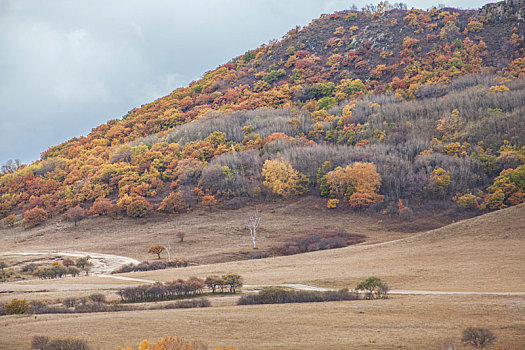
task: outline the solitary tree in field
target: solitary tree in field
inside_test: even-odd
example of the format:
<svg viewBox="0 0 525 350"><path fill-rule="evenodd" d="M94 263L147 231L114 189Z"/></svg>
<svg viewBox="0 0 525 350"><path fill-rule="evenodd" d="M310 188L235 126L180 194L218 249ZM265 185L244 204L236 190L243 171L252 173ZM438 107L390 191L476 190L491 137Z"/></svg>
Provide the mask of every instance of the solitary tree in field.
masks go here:
<svg viewBox="0 0 525 350"><path fill-rule="evenodd" d="M85 210L78 205L77 206L68 210L67 215L68 219L72 221L74 221L74 226L77 226L77 222L85 218L86 217L86 213Z"/></svg>
<svg viewBox="0 0 525 350"><path fill-rule="evenodd" d="M358 290L364 290L366 293L366 299L370 300L371 299L373 298L375 292L377 294L381 287L382 283L380 278L376 277L371 277L361 282L356 288Z"/></svg>
<svg viewBox="0 0 525 350"><path fill-rule="evenodd" d="M256 244L257 229L259 226L262 218L262 214L261 211L256 211L248 215L247 219L243 221L244 226L249 229L253 244L253 249L257 249Z"/></svg>
<svg viewBox="0 0 525 350"><path fill-rule="evenodd" d="M158 256L158 259L160 259L160 255L163 251L167 250L165 249L167 248L161 245L154 245L150 247L149 246L148 253L155 254L159 255Z"/></svg>
<svg viewBox="0 0 525 350"><path fill-rule="evenodd" d="M180 231L176 233L176 237L179 238L179 242L182 243L184 239L186 234L184 233L186 232Z"/></svg>
<svg viewBox="0 0 525 350"><path fill-rule="evenodd" d="M483 328L474 328L470 327L462 331L462 340L463 344L480 350L485 348L491 344L495 341L496 337L490 330Z"/></svg>

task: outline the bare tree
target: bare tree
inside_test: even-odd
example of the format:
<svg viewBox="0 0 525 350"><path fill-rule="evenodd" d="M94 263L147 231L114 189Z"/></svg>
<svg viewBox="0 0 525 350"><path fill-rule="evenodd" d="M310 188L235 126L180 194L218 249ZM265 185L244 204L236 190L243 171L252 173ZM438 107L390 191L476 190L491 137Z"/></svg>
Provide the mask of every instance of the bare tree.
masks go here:
<svg viewBox="0 0 525 350"><path fill-rule="evenodd" d="M256 210L256 211L251 213L246 220L243 221L243 225L247 228L249 229L251 238L252 238L253 244L253 249L257 249L256 244L257 229L259 226L262 218L262 214L260 210Z"/></svg>
<svg viewBox="0 0 525 350"><path fill-rule="evenodd" d="M16 171L20 167L22 163L20 163L22 162L18 159L14 160L8 160L5 164L0 167L0 172L1 174L12 173Z"/></svg>
<svg viewBox="0 0 525 350"><path fill-rule="evenodd" d="M474 328L470 327L463 330L462 337L462 341L464 345L468 345L477 349L483 349L490 345L491 343L495 341L496 337L490 330L483 328Z"/></svg>
<svg viewBox="0 0 525 350"><path fill-rule="evenodd" d="M69 220L74 221L74 225L77 226L77 222L81 220L86 217L86 213L85 210L78 205L77 206L72 208L68 210L67 214L67 218L68 216Z"/></svg>
<svg viewBox="0 0 525 350"><path fill-rule="evenodd" d="M184 233L186 232L180 231L176 233L176 237L179 238L179 242L182 243L184 239L186 234Z"/></svg>
<svg viewBox="0 0 525 350"><path fill-rule="evenodd" d="M168 262L171 263L171 249L170 240L168 239L165 248L166 246L166 251L168 255Z"/></svg>

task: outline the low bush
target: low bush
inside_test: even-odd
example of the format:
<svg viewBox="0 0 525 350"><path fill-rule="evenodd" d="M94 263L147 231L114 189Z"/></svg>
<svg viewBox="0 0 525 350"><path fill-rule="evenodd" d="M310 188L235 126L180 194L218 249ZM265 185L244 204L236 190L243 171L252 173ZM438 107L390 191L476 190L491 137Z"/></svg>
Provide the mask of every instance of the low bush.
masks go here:
<svg viewBox="0 0 525 350"><path fill-rule="evenodd" d="M164 305L160 308L166 309L170 309L189 308L210 307L212 305L211 304L208 299L202 298L198 299L188 300L179 301L177 302Z"/></svg>
<svg viewBox="0 0 525 350"><path fill-rule="evenodd" d="M30 306L28 302L24 299L18 299L14 298L11 302L6 304L5 307L5 312L7 315L16 314L24 314L29 310Z"/></svg>
<svg viewBox="0 0 525 350"><path fill-rule="evenodd" d="M176 268L188 266L188 261L184 259L177 259L170 262L159 261L147 262L149 261L144 261L138 264L131 263L120 267L113 271L112 274L121 273L137 272L146 271L150 271L164 269L168 267L176 267Z"/></svg>
<svg viewBox="0 0 525 350"><path fill-rule="evenodd" d="M48 350L90 350L91 348L84 340L71 338L63 338L51 339L44 335L37 335L32 338L31 345L31 349Z"/></svg>
<svg viewBox="0 0 525 350"><path fill-rule="evenodd" d="M76 313L85 313L106 312L111 312L128 311L132 310L128 306L112 304L92 303L82 303L84 304L79 304L75 306L74 311Z"/></svg>
<svg viewBox="0 0 525 350"><path fill-rule="evenodd" d="M341 301L346 300L358 300L358 294L344 289L337 291L303 291L287 290L279 288L269 288L261 291L257 294L251 294L243 296L238 300L238 305L269 304L292 303L315 302Z"/></svg>
<svg viewBox="0 0 525 350"><path fill-rule="evenodd" d="M270 256L270 254L269 252L261 251L257 251L255 252L250 252L247 254L247 258L250 259L259 259L266 258Z"/></svg>
<svg viewBox="0 0 525 350"><path fill-rule="evenodd" d="M275 249L276 254L281 255L290 255L314 251L346 247L347 246L364 242L366 236L357 234L349 234L344 231L337 231L331 232L312 234L305 237L296 238Z"/></svg>
<svg viewBox="0 0 525 350"><path fill-rule="evenodd" d="M95 293L88 296L88 299L95 303L106 303L106 296L103 294L99 293Z"/></svg>

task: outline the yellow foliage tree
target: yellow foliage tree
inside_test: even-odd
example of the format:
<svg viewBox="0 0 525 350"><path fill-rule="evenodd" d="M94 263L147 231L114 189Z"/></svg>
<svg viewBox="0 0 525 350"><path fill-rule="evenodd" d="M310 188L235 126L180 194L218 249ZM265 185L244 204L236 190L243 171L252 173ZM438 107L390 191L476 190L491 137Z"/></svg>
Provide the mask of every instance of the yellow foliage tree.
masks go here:
<svg viewBox="0 0 525 350"><path fill-rule="evenodd" d="M285 197L288 197L296 193L296 187L298 186L300 178L298 171L294 169L288 161L282 160L267 160L264 164L262 172L264 179L263 184L269 188L274 194Z"/></svg>
<svg viewBox="0 0 525 350"><path fill-rule="evenodd" d="M339 167L328 173L324 176L321 182L321 191L322 195L348 199L352 207L361 209L383 199L384 196L377 194L381 185L381 177L373 163L365 162L356 162L344 168Z"/></svg>

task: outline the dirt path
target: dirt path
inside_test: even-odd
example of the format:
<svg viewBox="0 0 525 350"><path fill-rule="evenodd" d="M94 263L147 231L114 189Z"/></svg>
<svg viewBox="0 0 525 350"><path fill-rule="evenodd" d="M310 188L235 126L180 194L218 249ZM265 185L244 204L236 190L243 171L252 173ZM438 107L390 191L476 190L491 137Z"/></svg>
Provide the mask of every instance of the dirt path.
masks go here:
<svg viewBox="0 0 525 350"><path fill-rule="evenodd" d="M138 264L137 260L130 258L116 255L73 251L64 252L64 251L43 250L41 251L19 252L1 252L0 256L5 255L50 255L79 257L90 256L90 260L93 264L91 271L92 275L102 278L108 278L126 281L130 281L153 284L158 281L114 275L111 272L122 265L131 263ZM78 284L56 285L48 284L42 285L41 283L37 285L12 286L8 289L0 287L0 291L6 292L7 291L22 290L26 291L43 288L56 290L63 289L77 290L84 289L94 289L98 288L102 289L121 288L125 285L91 284ZM502 292L446 291L412 290L391 290L389 294L414 295L486 295L509 296L525 296L525 292ZM243 286L243 291L248 292L256 292L264 288L271 287L285 287L298 290L313 291L336 291L334 289L302 284L285 283L287 284L261 285L247 285ZM401 241L405 241L406 239L398 240L369 245L372 246L390 244ZM7 287L6 283L3 287Z"/></svg>
<svg viewBox="0 0 525 350"><path fill-rule="evenodd" d="M42 251L12 252L14 251L0 253L0 256L19 255L47 255L62 256L81 257L90 256L90 261L94 264L89 272L93 275L108 275L117 268L123 265L132 263L137 265L139 261L131 258L108 254L93 253L89 252L69 251L47 250L40 250Z"/></svg>
<svg viewBox="0 0 525 350"><path fill-rule="evenodd" d="M525 292L485 292L463 291L439 291L417 290L392 290L388 293L392 294L419 295L486 295L509 296L525 296ZM273 287L285 287L294 289L298 290L311 291L318 291L322 292L327 291L337 291L337 289L333 289L302 284L277 284L273 285L243 285L243 291L254 292L258 291L264 288Z"/></svg>

